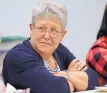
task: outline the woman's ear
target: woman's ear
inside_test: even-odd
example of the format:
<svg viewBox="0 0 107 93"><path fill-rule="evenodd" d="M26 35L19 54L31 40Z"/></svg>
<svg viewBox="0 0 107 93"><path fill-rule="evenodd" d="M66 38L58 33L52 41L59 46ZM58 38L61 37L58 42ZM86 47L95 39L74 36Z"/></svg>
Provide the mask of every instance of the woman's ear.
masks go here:
<svg viewBox="0 0 107 93"><path fill-rule="evenodd" d="M29 32L30 36L31 38L32 28L33 30L33 25L31 24L29 24L30 30L30 34Z"/></svg>
<svg viewBox="0 0 107 93"><path fill-rule="evenodd" d="M29 24L30 30L32 30L33 26L31 23Z"/></svg>
<svg viewBox="0 0 107 93"><path fill-rule="evenodd" d="M61 41L63 40L67 32L66 29L62 32L62 36Z"/></svg>

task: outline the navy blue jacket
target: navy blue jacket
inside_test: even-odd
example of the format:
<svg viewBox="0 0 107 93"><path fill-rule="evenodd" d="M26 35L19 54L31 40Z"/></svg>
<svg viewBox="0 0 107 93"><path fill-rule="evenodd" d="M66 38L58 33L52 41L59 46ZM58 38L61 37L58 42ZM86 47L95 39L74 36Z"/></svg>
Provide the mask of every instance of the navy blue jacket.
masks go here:
<svg viewBox="0 0 107 93"><path fill-rule="evenodd" d="M3 64L3 68L2 72L5 84L8 83L12 84L14 86L18 89L24 89L29 88L31 89L31 93L70 93L70 89L67 80L63 77L59 77L55 76L48 71L44 66L43 61L40 55L32 48L30 43L28 39L22 43L17 45L9 51L5 57ZM65 70L73 59L75 59L75 57L65 46L60 43L58 47L54 52L53 55L58 63L59 66L61 70ZM89 73L91 75L89 70L86 70L87 74ZM97 80L95 83L91 86L96 85L97 85ZM91 78L90 79L90 75L89 77L91 82L93 82ZM97 75L94 74L96 79Z"/></svg>

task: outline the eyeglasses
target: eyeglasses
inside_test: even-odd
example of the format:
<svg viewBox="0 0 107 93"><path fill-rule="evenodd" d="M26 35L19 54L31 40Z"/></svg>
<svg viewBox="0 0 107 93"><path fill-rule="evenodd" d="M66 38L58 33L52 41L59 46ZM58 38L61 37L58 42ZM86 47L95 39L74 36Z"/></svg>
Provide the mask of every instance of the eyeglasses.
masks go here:
<svg viewBox="0 0 107 93"><path fill-rule="evenodd" d="M49 32L51 37L57 37L61 35L62 31L59 31L55 28L51 28ZM43 35L47 32L47 28L42 26L37 26L39 27L35 27L35 29L39 34Z"/></svg>

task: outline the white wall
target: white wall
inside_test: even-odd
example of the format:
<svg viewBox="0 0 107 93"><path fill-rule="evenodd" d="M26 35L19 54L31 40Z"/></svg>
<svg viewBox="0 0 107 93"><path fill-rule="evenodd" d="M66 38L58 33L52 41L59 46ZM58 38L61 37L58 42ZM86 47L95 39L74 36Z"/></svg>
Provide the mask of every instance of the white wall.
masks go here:
<svg viewBox="0 0 107 93"><path fill-rule="evenodd" d="M62 3L66 5L68 12L68 23L67 28L68 32L63 42L75 55L76 56L81 59L85 60L85 56L87 52L91 45L95 40L98 29L99 29L102 17L104 8L104 6L107 2L107 0L57 0L57 1ZM4 35L16 35L29 36L29 24L31 21L32 8L34 8L38 0L0 0L0 33L2 33Z"/></svg>

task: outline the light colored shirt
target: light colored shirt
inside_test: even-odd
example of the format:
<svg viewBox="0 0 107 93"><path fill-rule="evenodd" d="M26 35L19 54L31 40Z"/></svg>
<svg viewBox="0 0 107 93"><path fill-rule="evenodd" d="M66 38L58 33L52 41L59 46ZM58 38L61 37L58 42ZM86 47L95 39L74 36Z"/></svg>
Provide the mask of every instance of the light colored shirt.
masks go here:
<svg viewBox="0 0 107 93"><path fill-rule="evenodd" d="M56 63L56 69L52 69L49 65L50 64L46 64L48 63L43 59L44 63L44 65L48 70L51 74L52 73L59 72L60 70L58 63L55 61Z"/></svg>

